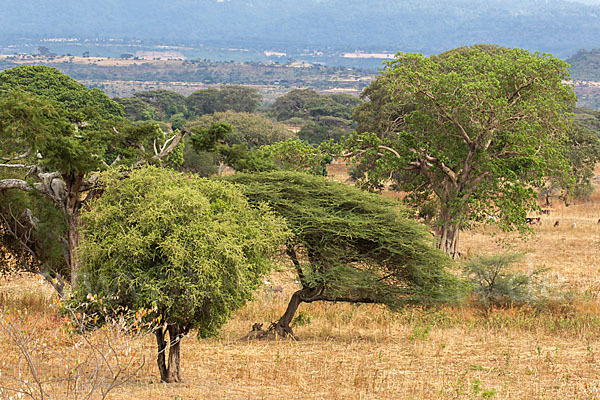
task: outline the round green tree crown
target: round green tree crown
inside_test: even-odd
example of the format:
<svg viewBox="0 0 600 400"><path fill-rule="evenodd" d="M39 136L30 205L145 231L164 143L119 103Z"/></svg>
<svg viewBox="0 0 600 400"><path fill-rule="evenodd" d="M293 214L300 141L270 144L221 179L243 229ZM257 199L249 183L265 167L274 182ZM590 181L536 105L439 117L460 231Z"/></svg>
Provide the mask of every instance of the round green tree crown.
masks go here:
<svg viewBox="0 0 600 400"><path fill-rule="evenodd" d="M182 331L197 329L202 337L214 334L232 312L244 304L250 297L271 265L267 256L276 250L287 236L285 223L262 205L252 209L238 190L231 184L188 176L164 169L149 167L132 171L126 179L119 179L117 175L106 174L102 177L107 188L103 196L82 215L83 237L79 252L82 268L75 296L83 302L89 293L104 298L107 304L115 308L154 309L165 323L177 325Z"/></svg>

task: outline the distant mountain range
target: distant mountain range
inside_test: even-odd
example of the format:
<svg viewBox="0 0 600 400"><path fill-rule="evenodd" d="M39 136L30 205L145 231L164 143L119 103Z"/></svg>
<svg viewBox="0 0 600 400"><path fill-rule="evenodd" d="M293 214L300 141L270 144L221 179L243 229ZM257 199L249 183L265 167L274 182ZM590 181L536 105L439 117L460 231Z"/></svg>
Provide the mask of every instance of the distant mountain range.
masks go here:
<svg viewBox="0 0 600 400"><path fill-rule="evenodd" d="M389 51L413 51L432 54L463 45L489 43L549 52L566 58L582 48L600 48L600 7L560 0L416 0L120 0L3 0L0 12L0 42L5 44L17 38L73 37L132 38L172 44L202 44L246 47L290 51L299 49Z"/></svg>

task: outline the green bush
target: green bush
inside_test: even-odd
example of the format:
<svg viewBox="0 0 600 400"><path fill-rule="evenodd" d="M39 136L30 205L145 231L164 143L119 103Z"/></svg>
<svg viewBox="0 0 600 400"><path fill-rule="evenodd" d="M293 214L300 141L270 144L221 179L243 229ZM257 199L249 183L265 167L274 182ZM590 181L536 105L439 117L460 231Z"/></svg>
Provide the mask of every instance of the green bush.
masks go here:
<svg viewBox="0 0 600 400"><path fill-rule="evenodd" d="M513 264L522 258L522 254L505 253L495 255L475 257L463 264L463 272L472 285L472 290L477 303L487 309L494 307L503 307L528 305L539 306L543 304L547 298L544 293L548 290L541 281L541 275L547 270L543 269L536 269L529 273L514 270Z"/></svg>

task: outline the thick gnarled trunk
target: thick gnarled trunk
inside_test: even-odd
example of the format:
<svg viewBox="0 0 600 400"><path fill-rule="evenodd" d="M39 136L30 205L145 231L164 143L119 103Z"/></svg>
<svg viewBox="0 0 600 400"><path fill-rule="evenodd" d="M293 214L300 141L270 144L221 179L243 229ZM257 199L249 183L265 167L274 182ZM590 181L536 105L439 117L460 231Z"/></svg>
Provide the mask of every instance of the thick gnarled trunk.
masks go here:
<svg viewBox="0 0 600 400"><path fill-rule="evenodd" d="M330 301L332 300L321 296L323 288L320 286L315 288L304 288L295 292L292 296L285 312L276 324L272 325L272 328L277 335L281 337L285 337L289 336L295 339L296 338L290 325L299 306L303 301L308 303L319 300Z"/></svg>
<svg viewBox="0 0 600 400"><path fill-rule="evenodd" d="M303 289L295 292L292 296L285 312L275 325L274 327L275 333L281 337L289 336L294 337L293 331L290 325L297 310L299 306L303 301L303 295L308 292L308 289Z"/></svg>
<svg viewBox="0 0 600 400"><path fill-rule="evenodd" d="M182 336L180 329L173 325L169 325L167 329L159 328L154 332L157 340L158 353L157 362L161 377L161 381L168 383L181 382L180 363L180 344ZM169 336L169 340L167 343L165 335L168 331ZM166 361L167 353L168 349L168 365Z"/></svg>

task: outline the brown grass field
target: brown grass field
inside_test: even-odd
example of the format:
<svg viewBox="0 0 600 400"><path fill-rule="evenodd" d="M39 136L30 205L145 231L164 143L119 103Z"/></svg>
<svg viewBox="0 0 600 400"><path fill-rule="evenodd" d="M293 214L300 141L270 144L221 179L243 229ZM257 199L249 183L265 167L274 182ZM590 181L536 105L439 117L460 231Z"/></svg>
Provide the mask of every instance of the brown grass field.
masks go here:
<svg viewBox="0 0 600 400"><path fill-rule="evenodd" d="M238 342L254 322L272 322L282 314L295 287L293 274L283 267L269 279L284 286L283 294L262 291L225 326L218 338L198 341L193 333L182 343L182 373L184 384L160 384L156 362L154 337L121 339L129 346L137 346L136 361L145 360L145 364L133 379L109 393L108 399L464 399L600 399L600 242L600 191L596 191L590 201L566 207L556 201L549 215L542 216L543 225L535 227L535 234L526 241L515 235L502 235L487 226L461 233L461 253L468 255L496 253L509 249L527 252L519 267L526 272L538 267L548 268L545 278L547 284L574 292L568 307L551 306L541 313L528 308L498 309L486 315L474 306L433 309L409 308L397 313L372 305L326 304L301 305L300 310L309 323L294 328L301 341ZM7 314L20 315L21 322L37 335L51 350L33 353L39 358L40 376L58 376L63 372L55 365L76 363L81 354L72 347L81 339L76 335L63 334L64 320L52 305L51 290L34 278L12 276L1 281L0 304L3 321ZM8 386L18 374L20 352L0 329L0 386ZM69 388L60 388L60 383L56 398L66 398ZM0 398L9 398L6 391Z"/></svg>

